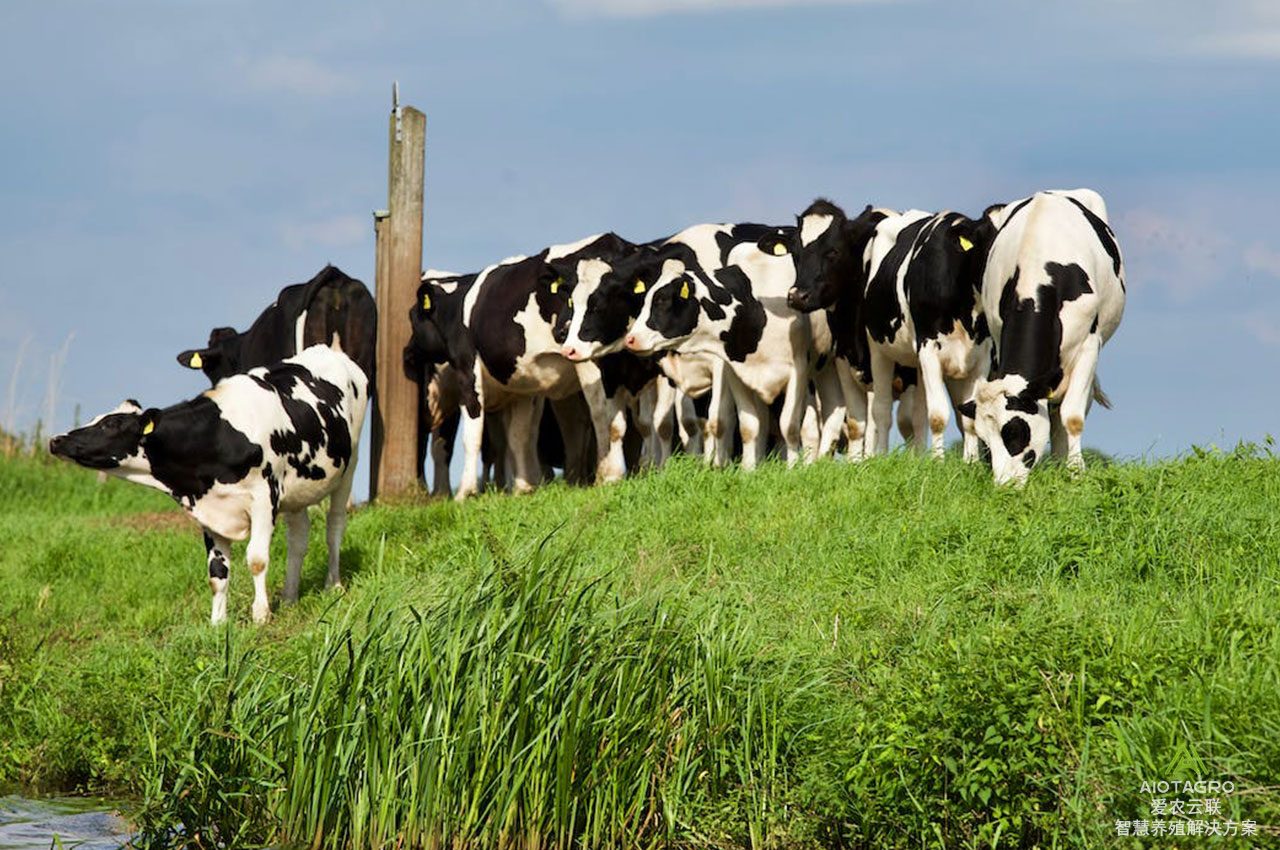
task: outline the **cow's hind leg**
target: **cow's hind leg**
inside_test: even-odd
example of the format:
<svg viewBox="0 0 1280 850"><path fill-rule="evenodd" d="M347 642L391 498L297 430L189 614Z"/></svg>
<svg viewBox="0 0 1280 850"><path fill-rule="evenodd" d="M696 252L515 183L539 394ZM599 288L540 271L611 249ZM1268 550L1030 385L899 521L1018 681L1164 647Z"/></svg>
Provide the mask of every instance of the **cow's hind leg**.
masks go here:
<svg viewBox="0 0 1280 850"><path fill-rule="evenodd" d="M281 598L283 604L293 604L298 598L301 570L309 542L310 521L306 508L285 514L287 533L287 558L286 575Z"/></svg>
<svg viewBox="0 0 1280 850"><path fill-rule="evenodd" d="M1089 335L1082 344L1067 388L1063 396L1060 409L1062 423L1067 435L1067 463L1069 468L1076 472L1082 471L1085 466L1082 450L1082 434L1086 415L1091 401L1100 346L1099 336L1095 333Z"/></svg>
<svg viewBox="0 0 1280 850"><path fill-rule="evenodd" d="M354 450L349 464L340 482L331 495L328 510L326 526L326 538L328 557L328 568L326 580L326 588L342 589L340 570L340 551L347 519L347 500L352 488L357 457Z"/></svg>
<svg viewBox="0 0 1280 850"><path fill-rule="evenodd" d="M205 529L204 536L210 588L212 593L211 624L218 625L227 619L227 590L229 582L230 541Z"/></svg>
<svg viewBox="0 0 1280 850"><path fill-rule="evenodd" d="M248 566L254 580L254 600L252 609L254 623L266 623L271 617L266 581L269 562L269 548L274 526L274 519L269 499L264 494L255 498L250 509L250 534L246 552ZM342 504L345 511L345 497Z"/></svg>
<svg viewBox="0 0 1280 850"><path fill-rule="evenodd" d="M873 350L871 358L872 372L872 390L870 400L871 414L869 418L866 436L866 454L869 456L887 453L889 444L889 430L893 404L892 387L894 372L894 363L890 358L877 350Z"/></svg>

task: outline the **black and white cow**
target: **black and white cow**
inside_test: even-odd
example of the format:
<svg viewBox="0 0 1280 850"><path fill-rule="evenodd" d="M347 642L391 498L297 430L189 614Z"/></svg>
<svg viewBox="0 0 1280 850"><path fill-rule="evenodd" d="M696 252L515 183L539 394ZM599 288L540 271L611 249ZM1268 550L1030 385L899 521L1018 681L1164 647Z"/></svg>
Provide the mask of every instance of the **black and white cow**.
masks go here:
<svg viewBox="0 0 1280 850"><path fill-rule="evenodd" d="M339 350L317 344L279 363L227 377L196 398L162 409L144 409L132 400L78 429L50 440L50 454L168 493L203 527L210 587L213 593L211 622L225 621L231 542L248 538L247 561L255 583L253 620L264 623L271 615L266 587L269 546L276 519L284 513L288 528L287 572L282 595L286 602L296 601L309 530L307 508L330 496L327 529L329 586L340 585L339 554L356 460L359 435L368 399L368 381L362 369Z"/></svg>
<svg viewBox="0 0 1280 850"><path fill-rule="evenodd" d="M596 362L569 362L554 336L554 325L568 304L570 288L551 265L552 261L611 256L632 246L612 234L601 234L567 245L552 246L531 257L517 257L489 267L473 278L438 284L425 283L410 320L431 325L437 346L458 373L466 462L456 497L461 500L478 491L479 456L485 411L504 410L513 449L525 447L515 455L512 489L521 493L534 487L540 473L532 450L542 399L558 401L582 390L589 405L598 448L597 481L618 481L624 474L623 438L626 430L626 412Z"/></svg>
<svg viewBox="0 0 1280 850"><path fill-rule="evenodd" d="M247 331L239 332L226 326L210 331L208 347L184 351L176 357L181 365L203 371L213 384L230 375L278 362L314 344L338 345L365 373L372 385L375 378L377 311L373 298L362 282L348 276L335 266L327 265L308 282L291 285L281 290L275 301L260 314Z"/></svg>
<svg viewBox="0 0 1280 850"><path fill-rule="evenodd" d="M831 451L844 427L845 405L834 370L827 367L833 346L825 314L801 315L787 305L787 294L795 280L795 266L787 250L794 229L752 224L692 226L668 240L660 272L645 294L645 301L623 344L636 352L677 350L682 354L700 354L719 358L727 364L726 379L738 409L739 430L743 443L743 467L751 470L763 453L769 430L768 405L781 395L780 428L789 464L800 460L802 431L810 382L815 384L821 404L823 421L817 455ZM803 453L810 460L815 452Z"/></svg>
<svg viewBox="0 0 1280 850"><path fill-rule="evenodd" d="M838 292L852 286L854 298L861 289L861 303L845 306L857 337L859 327L866 333L871 377L871 410L866 439L868 454L887 452L896 367L916 368L925 406L916 420L928 426L933 454L940 457L944 450L944 434L952 407L971 399L974 385L989 362L989 335L980 300L984 256L994 230L985 219L976 221L957 213L894 212L869 208L851 221L832 203L820 200L799 216L796 284L789 299L798 306L833 306ZM977 438L970 418L961 417L965 459L977 459Z"/></svg>
<svg viewBox="0 0 1280 850"><path fill-rule="evenodd" d="M625 337L644 302L644 293L659 275L665 258L688 250L687 246L666 238L632 246L631 252L620 251L610 258L593 257L569 262L560 259L551 264L573 291L567 307L555 329L555 338L562 343L563 356L572 361L598 360L604 373L621 369L619 365L637 356L623 348ZM684 450L695 453L705 447L707 462L718 466L727 461L729 453L728 427L735 415L722 378L724 366L721 360L695 354L683 356L671 351L655 361L665 380L655 379L641 387L628 385L640 430L648 435L648 453L651 464L660 467L670 449L670 428L675 424L685 436L681 441ZM707 414L699 425L695 400L708 396ZM631 376L642 376L632 367Z"/></svg>
<svg viewBox="0 0 1280 850"><path fill-rule="evenodd" d="M995 344L994 365L989 379L980 383L968 412L976 416L978 433L989 448L996 483L1023 485L1032 467L1043 458L1052 433L1052 450L1074 469L1084 468L1081 435L1092 400L1110 406L1097 381L1098 353L1120 324L1126 299L1123 261L1101 197L1090 189L1039 192L1029 198L987 209L986 218L997 231L989 249L983 285L983 302Z"/></svg>

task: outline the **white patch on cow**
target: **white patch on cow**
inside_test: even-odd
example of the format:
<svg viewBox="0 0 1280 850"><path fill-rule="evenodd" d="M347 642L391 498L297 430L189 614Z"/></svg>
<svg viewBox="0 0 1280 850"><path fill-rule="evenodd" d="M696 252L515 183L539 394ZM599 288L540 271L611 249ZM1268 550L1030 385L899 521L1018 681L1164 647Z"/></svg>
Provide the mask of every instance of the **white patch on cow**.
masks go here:
<svg viewBox="0 0 1280 850"><path fill-rule="evenodd" d="M131 400L126 399L115 408L91 419L84 427L89 427L97 424L106 417L111 415L131 413L136 414L143 413L142 408Z"/></svg>
<svg viewBox="0 0 1280 850"><path fill-rule="evenodd" d="M602 237L604 233L598 233L575 242L559 245L550 246L547 250L546 260L549 262L572 254L584 248Z"/></svg>
<svg viewBox="0 0 1280 850"><path fill-rule="evenodd" d="M830 227L834 219L833 215L825 215L811 214L802 219L800 232L801 246L808 246L822 236Z"/></svg>
<svg viewBox="0 0 1280 850"><path fill-rule="evenodd" d="M574 286L571 299L569 328L564 347L573 349L580 359L592 359L623 350L624 336L607 345L603 345L597 341L586 341L581 339L581 329L589 297L598 289L603 276L611 270L612 265L596 257L577 261L577 281Z"/></svg>
<svg viewBox="0 0 1280 850"><path fill-rule="evenodd" d="M426 269L421 276L421 281L431 281L449 278L457 278L463 276L459 273L449 271L433 269Z"/></svg>
<svg viewBox="0 0 1280 850"><path fill-rule="evenodd" d="M295 340L294 351L297 352L301 351L306 347L304 342L306 319L307 321L308 311L304 309L299 315L295 322Z"/></svg>

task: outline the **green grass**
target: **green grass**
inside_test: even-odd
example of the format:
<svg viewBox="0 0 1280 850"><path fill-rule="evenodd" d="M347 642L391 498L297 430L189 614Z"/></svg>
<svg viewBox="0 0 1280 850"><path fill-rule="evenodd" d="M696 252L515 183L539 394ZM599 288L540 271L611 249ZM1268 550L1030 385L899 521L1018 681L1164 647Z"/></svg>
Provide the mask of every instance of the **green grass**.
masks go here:
<svg viewBox="0 0 1280 850"><path fill-rule="evenodd" d="M366 508L353 515L343 548L345 596L323 592L323 521L316 517L300 603L260 629L248 624L251 584L240 560L232 567L231 627L212 629L198 530L181 522L164 496L44 460L0 461L0 782L130 797L153 843L358 847L427 846L1140 847L1142 839L1116 838L1115 820L1153 819L1143 780L1231 779L1222 818L1280 824L1280 463L1264 447L1156 463L1097 465L1076 481L1058 467L1038 469L1024 492L993 490L985 470L896 455L858 466L828 462L792 471L771 462L752 474L707 470L690 461L616 486L579 491L554 484L529 497ZM283 579L283 531L273 545L272 592Z"/></svg>

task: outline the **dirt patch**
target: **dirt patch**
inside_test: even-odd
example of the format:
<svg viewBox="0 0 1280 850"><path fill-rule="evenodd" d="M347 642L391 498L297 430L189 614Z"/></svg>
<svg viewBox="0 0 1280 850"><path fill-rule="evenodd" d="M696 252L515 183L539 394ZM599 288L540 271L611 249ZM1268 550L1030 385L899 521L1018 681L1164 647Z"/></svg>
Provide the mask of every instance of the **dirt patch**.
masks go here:
<svg viewBox="0 0 1280 850"><path fill-rule="evenodd" d="M184 512L180 511L163 511L102 518L98 520L100 524L115 527L125 527L144 532L188 530L198 528L198 524Z"/></svg>

